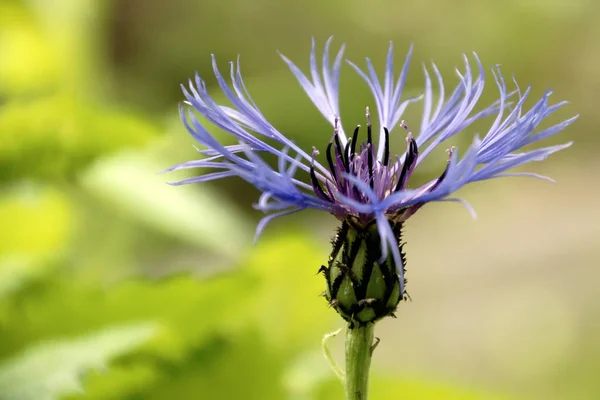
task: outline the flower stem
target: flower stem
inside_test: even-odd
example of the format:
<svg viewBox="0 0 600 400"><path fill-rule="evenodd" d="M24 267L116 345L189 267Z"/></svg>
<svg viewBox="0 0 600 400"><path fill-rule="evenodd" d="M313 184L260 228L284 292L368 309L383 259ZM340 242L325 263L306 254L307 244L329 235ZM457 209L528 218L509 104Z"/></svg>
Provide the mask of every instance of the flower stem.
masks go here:
<svg viewBox="0 0 600 400"><path fill-rule="evenodd" d="M345 384L346 400L367 400L368 396L368 389L369 375L374 335L374 323L369 323L364 326L356 326L346 328L345 349Z"/></svg>

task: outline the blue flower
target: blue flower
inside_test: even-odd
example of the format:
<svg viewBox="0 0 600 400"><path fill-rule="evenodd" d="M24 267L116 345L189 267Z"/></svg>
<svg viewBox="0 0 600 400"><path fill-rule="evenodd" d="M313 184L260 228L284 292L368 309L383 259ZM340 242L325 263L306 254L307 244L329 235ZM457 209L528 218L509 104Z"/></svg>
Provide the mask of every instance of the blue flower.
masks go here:
<svg viewBox="0 0 600 400"><path fill-rule="evenodd" d="M340 71L343 59L344 45L330 64L330 38L326 43L320 66L314 39L310 56L310 74L305 74L287 58L281 55L306 93L323 116L332 126L331 140L325 150L326 165L315 161L319 150L306 151L296 145L266 119L250 96L242 78L239 62L230 64L230 83L221 75L213 55L213 69L221 90L234 107L217 104L209 94L203 80L197 75L187 88L182 86L186 101L180 108L181 119L189 132L205 149L200 150L203 159L181 163L167 171L188 168L211 168L214 172L172 183L176 185L201 182L236 176L252 184L262 193L255 207L267 214L257 226L257 237L274 218L310 208L325 211L344 221L349 218L361 224L375 223L380 237L382 258L392 255L396 265L403 265L397 236L391 228L406 220L425 204L432 201L458 201L472 211L468 203L450 195L468 183L504 176L525 175L550 179L531 173L506 171L531 161L540 161L555 152L568 147L571 143L523 151L523 147L554 135L572 123L577 116L545 129L537 129L543 120L567 102L549 105L549 90L531 108L525 109L524 104L530 94L530 88L521 91L515 81L516 90L509 92L498 66L491 70L500 98L488 107L476 111L484 86L484 68L475 53L471 59L464 55L464 72L457 71L459 83L448 97L443 80L435 64L423 68L425 82L424 93L417 98L404 98L403 93L412 52L412 46L396 79L394 74L393 47L390 43L383 86L368 58L365 71L348 61L349 65L361 76L373 94L378 119L376 127L372 127L369 109L366 109L366 136L360 126L345 131L340 117L339 102ZM441 143L459 133L476 121L490 116L490 124L483 138L475 137L470 147L460 157L458 149L450 148L445 168L438 177L418 187L409 187L410 178L416 168ZM401 118L407 106L422 99L424 105L419 132L413 135ZM197 118L195 112L236 139L237 144L225 146L213 137ZM390 136L397 127L406 132L407 150L401 155L390 155ZM269 153L278 157L278 166L274 168L264 161L262 155ZM436 82L438 95L434 96L432 76ZM472 70L473 59L476 69Z"/></svg>

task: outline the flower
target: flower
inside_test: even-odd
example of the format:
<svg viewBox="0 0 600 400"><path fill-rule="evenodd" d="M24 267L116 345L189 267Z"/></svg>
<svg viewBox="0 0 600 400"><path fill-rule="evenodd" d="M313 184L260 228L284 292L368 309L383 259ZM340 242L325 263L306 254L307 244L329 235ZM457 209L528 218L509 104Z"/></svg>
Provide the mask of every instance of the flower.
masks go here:
<svg viewBox="0 0 600 400"><path fill-rule="evenodd" d="M236 176L252 184L262 193L255 207L267 214L257 225L257 237L272 219L306 209L327 211L343 222L328 268L324 266L328 282L327 299L335 303L334 282L345 277L330 271L332 266L353 263L348 254L357 235L353 233L351 242L347 242L347 229L363 230L375 240L367 240L371 262L376 252L376 265L394 265L397 270L393 278L400 288L388 288L387 302L392 289L398 299L385 313L390 314L404 293L404 257L400 240L402 223L425 204L432 201L459 201L473 213L468 203L450 195L466 184L498 177L521 175L550 179L533 173L506 171L531 161L543 160L552 153L568 147L571 143L521 151L523 147L554 135L572 123L577 116L541 130L537 129L544 119L566 103L549 104L550 90L528 109L523 106L530 94L530 88L521 91L515 80L516 90L509 92L498 65L491 71L499 93L499 100L475 113L484 87L484 69L476 53L472 56L477 68L473 72L470 58L464 55L464 72L457 71L459 83L448 97L442 77L436 66L423 67L425 82L424 94L416 98L402 98L412 52L410 48L398 77L394 76L393 47L390 43L382 85L369 58L365 72L348 60L349 65L363 78L373 95L378 118L376 129L371 125L370 108L366 108L366 135L360 126L346 132L340 119L339 100L340 73L344 50L342 45L331 66L330 58L331 37L326 43L320 66L314 39L310 56L310 75L305 74L288 58L281 56L316 107L332 126L333 133L325 151L326 165L317 162L318 150L314 148L310 153L297 146L266 119L252 99L242 79L239 62L230 64L231 86L223 77L213 56L213 69L220 88L234 107L217 104L209 94L203 80L196 74L195 81L190 80L188 88L182 86L188 107L180 105L181 118L190 134L206 149L199 150L204 159L184 162L166 171L188 168L212 168L215 172L171 183L177 185L201 182ZM438 177L418 187L409 187L411 176L420 163L441 143L459 133L478 119L495 116L482 139L476 136L461 158L458 149L450 148L445 168ZM413 134L401 119L406 107L419 100L423 101L421 124L417 134ZM235 138L238 144L222 145L196 118L194 111ZM394 129L399 127L406 132L407 149L403 155L391 155L389 143ZM262 153L277 156L278 164L275 169L263 160ZM439 94L434 106L433 74ZM362 300L369 299L365 285ZM334 252L344 247L344 257ZM374 243L381 249L373 251ZM382 269L387 280L389 272Z"/></svg>

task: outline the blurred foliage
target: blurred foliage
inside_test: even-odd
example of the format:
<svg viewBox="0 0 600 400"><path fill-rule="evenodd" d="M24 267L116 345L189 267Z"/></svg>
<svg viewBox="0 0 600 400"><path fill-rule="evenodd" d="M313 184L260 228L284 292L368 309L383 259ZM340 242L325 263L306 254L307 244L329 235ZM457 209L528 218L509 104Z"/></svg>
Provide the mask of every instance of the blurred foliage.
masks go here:
<svg viewBox="0 0 600 400"><path fill-rule="evenodd" d="M15 99L4 104L0 110L0 132L2 143L0 150L0 171L4 179L13 180L26 177L43 178L57 178L63 176L70 176L98 156L124 148L146 144L156 130L151 123L119 111L95 104L90 100L67 95L56 95L50 97Z"/></svg>
<svg viewBox="0 0 600 400"><path fill-rule="evenodd" d="M507 69L536 82L539 91L552 82L560 99L569 97L582 113L594 106L590 86L598 80L600 6L590 0L559 1L459 2L347 2L197 1L2 0L0 12L0 399L275 399L310 400L342 398L342 388L318 350L321 337L341 324L319 295L323 288L316 271L326 258L333 225L309 213L272 224L255 247L251 247L256 215L249 212L258 195L239 180L173 188L164 183L198 171L186 171L175 177L156 174L174 163L196 157L192 142L177 119L176 104L181 98L178 85L198 70L221 100L211 78L210 51L217 55L220 65L242 53L245 79L257 103L274 124L305 148L326 144L328 127L276 56L276 48L306 67L310 35L350 42L349 58L372 57L379 69L389 40L394 39L399 59L412 40L417 46L407 93L417 93L422 81L414 65L434 54L442 72L449 75L461 52L476 48L486 64L503 61ZM456 233L469 231L461 220L439 218L435 212L409 227L410 268L431 255L429 268L411 268L410 282L420 299L400 312L402 320L381 327L382 343L376 352L371 399L595 399L600 393L596 375L600 351L597 301L589 301L597 282L584 266L597 259L598 219L582 210L597 209L589 184L599 165L579 163L584 152L598 144L598 136L581 134L600 125L597 112L580 121L586 129L569 133L581 146L550 169L572 183L559 210L543 210L557 228L525 232L524 242L535 236L539 261L545 268L521 288L500 285L515 280L513 265L527 279L521 267L529 251L486 245L488 235L501 236L497 229L473 234L474 244ZM362 118L368 92L355 75L344 74L342 113ZM499 220L518 208L495 186L469 194ZM463 302L460 284L491 273L493 262L505 263L514 262L488 278L494 283ZM517 219L525 221L539 209L524 200L545 189L519 187L516 202L532 209ZM485 260L473 259L479 274L455 266L477 252ZM572 207L572 193L579 193L580 217L561 211ZM419 171L422 180L442 166L445 158ZM419 121L419 106L408 109L407 121ZM537 197L556 202L556 188ZM333 354L340 359L342 343L332 340ZM572 269L568 285L562 279L565 264ZM488 295L493 298L488 308L482 308ZM457 138L458 146L471 138Z"/></svg>
<svg viewBox="0 0 600 400"><path fill-rule="evenodd" d="M97 14L102 12L94 0L45 2L33 1L9 1L0 3L0 102L0 177L4 180L14 180L29 177L52 179L71 176L98 156L129 147L138 147L148 142L158 131L155 124L133 112L110 105L104 95L101 63L96 63L99 55Z"/></svg>
<svg viewBox="0 0 600 400"><path fill-rule="evenodd" d="M67 340L62 342L53 341L29 349L22 355L6 362L0 366L0 394L1 398L48 400L57 398L75 392L83 392L78 377L88 368L106 368L107 360L136 347L152 336L154 329L151 325L139 325L134 326L115 328L94 334L84 338Z"/></svg>

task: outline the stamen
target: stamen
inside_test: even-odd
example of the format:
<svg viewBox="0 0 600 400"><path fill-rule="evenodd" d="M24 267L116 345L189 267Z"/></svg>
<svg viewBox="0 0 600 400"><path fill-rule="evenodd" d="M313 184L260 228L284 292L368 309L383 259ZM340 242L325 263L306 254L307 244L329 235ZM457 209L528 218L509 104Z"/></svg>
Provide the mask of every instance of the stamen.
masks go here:
<svg viewBox="0 0 600 400"><path fill-rule="evenodd" d="M389 133L388 129L384 127L383 129L385 134L384 141L384 145L383 164L385 166L387 166L389 161Z"/></svg>
<svg viewBox="0 0 600 400"><path fill-rule="evenodd" d="M330 142L327 147L326 152L326 157L329 165L330 171L335 181L337 182L337 179L335 165L333 161L332 152L331 153L333 143L331 142Z"/></svg>
<svg viewBox="0 0 600 400"><path fill-rule="evenodd" d="M322 197L332 203L333 203L333 201L331 197L327 194L326 194L317 178L315 173L314 166L315 157L319 154L318 150L315 149L317 148L313 148L312 159L310 167L310 172L311 182L314 190L319 193Z"/></svg>
<svg viewBox="0 0 600 400"><path fill-rule="evenodd" d="M370 118L369 107L366 108L367 128L367 154L368 168L370 184L371 189L375 188L374 187L373 160L373 152L372 131L371 122Z"/></svg>
<svg viewBox="0 0 600 400"><path fill-rule="evenodd" d="M335 157L334 159L335 161L334 165L337 164L337 158L340 157L343 164L346 172L350 172L347 164L344 158L344 155L339 137L339 124L340 118L336 116L334 122L334 132L333 139L335 143L336 148L334 153ZM328 154L329 152L329 147L328 149Z"/></svg>
<svg viewBox="0 0 600 400"><path fill-rule="evenodd" d="M402 190L406 188L407 182L410 177L418 156L418 147L415 139L414 139L412 134L404 122L403 120L400 125L408 132L407 139L407 152L395 190L396 191Z"/></svg>
<svg viewBox="0 0 600 400"><path fill-rule="evenodd" d="M335 142L336 149L337 155L336 153L336 158L339 156L341 159L345 167L347 173L348 171L348 169L344 160L344 154L342 149L340 140L338 135L336 131L336 133L334 138Z"/></svg>
<svg viewBox="0 0 600 400"><path fill-rule="evenodd" d="M406 130L408 134L412 135L412 131L411 133L410 130L407 125L406 125L404 120L402 120L400 124L400 126Z"/></svg>
<svg viewBox="0 0 600 400"><path fill-rule="evenodd" d="M448 153L448 160L445 168L441 175L438 178L429 191L433 191L434 190L442 183L446 176L448 172L451 161L452 156L455 150L455 146L453 146L445 151Z"/></svg>
<svg viewBox="0 0 600 400"><path fill-rule="evenodd" d="M350 138L346 144L345 149L344 147L343 161L347 172L351 172L350 169L350 147L353 141L353 138Z"/></svg>
<svg viewBox="0 0 600 400"><path fill-rule="evenodd" d="M351 158L349 159L353 160L356 152L356 146L358 142L358 135L360 127L360 125L357 125L353 133L353 136L351 140L352 143L351 148Z"/></svg>

